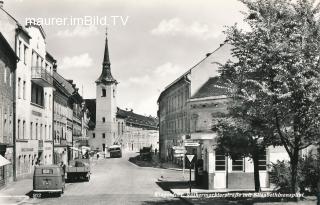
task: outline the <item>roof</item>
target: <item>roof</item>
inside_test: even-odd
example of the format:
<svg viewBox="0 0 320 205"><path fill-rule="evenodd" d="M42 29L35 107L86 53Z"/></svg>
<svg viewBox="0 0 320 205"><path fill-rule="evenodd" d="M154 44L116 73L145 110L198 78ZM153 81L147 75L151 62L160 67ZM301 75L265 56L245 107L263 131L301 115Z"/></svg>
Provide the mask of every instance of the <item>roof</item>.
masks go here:
<svg viewBox="0 0 320 205"><path fill-rule="evenodd" d="M161 97L172 87L182 79L186 77L187 75L191 73L191 70L198 66L198 65L204 61L212 54L216 52L222 47L227 44L227 40L225 41L221 44L220 45L219 47L212 52L211 53L207 53L206 57L201 60L189 69L183 74L174 81L167 86L165 88L161 93L158 98L157 102L159 102Z"/></svg>
<svg viewBox="0 0 320 205"><path fill-rule="evenodd" d="M47 60L51 62L52 63L56 63L57 62L52 55L48 52L46 52L46 56L45 56Z"/></svg>
<svg viewBox="0 0 320 205"><path fill-rule="evenodd" d="M16 19L3 8L0 7L0 9L6 13L10 18L16 22L17 26L17 30L22 32L30 39L31 37L28 32Z"/></svg>
<svg viewBox="0 0 320 205"><path fill-rule="evenodd" d="M200 88L191 98L192 99L199 98L203 98L207 97L216 96L227 95L227 88L224 87L223 84L218 76L214 77L212 77L208 79L208 81L204 84Z"/></svg>
<svg viewBox="0 0 320 205"><path fill-rule="evenodd" d="M28 21L26 26L27 28L31 27L35 27L35 28L39 29L40 32L44 40L45 38L46 40L46 35L43 28L40 23L32 19L33 20L30 20Z"/></svg>
<svg viewBox="0 0 320 205"><path fill-rule="evenodd" d="M147 127L151 129L157 129L158 125L158 119L151 116L146 116L137 114L132 111L129 111L118 108L117 111L117 117L120 118L124 118L126 121L128 123L139 126Z"/></svg>
<svg viewBox="0 0 320 205"><path fill-rule="evenodd" d="M19 59L14 51L9 44L5 38L0 31L0 48L4 48L3 51L4 52L9 55L11 60L14 65L14 70L16 67L16 61Z"/></svg>
<svg viewBox="0 0 320 205"><path fill-rule="evenodd" d="M132 124L134 126L142 127L148 129L157 129L158 127L158 119L154 117L150 116L146 116L137 114L132 111L122 110L124 109L117 108L116 118L120 118L125 119L126 123ZM96 120L96 99L85 99L85 102L86 106L91 114L89 125L90 130L94 129Z"/></svg>
<svg viewBox="0 0 320 205"><path fill-rule="evenodd" d="M53 76L54 80L56 80L59 85L67 92L67 94L71 95L73 94L75 90L70 82L65 79L59 74L57 72L53 72Z"/></svg>
<svg viewBox="0 0 320 205"><path fill-rule="evenodd" d="M111 65L109 55L108 43L108 39L106 35L105 46L105 48L104 55L102 72L98 79L97 78L96 83L101 83L106 84L113 83L117 83L117 82L112 75L111 70Z"/></svg>

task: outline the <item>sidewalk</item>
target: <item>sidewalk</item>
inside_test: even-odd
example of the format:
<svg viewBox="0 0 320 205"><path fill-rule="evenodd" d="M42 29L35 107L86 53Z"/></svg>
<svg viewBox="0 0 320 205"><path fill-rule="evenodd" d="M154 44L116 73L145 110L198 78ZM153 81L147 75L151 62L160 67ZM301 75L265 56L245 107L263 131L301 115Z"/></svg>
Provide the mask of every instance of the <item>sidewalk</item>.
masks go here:
<svg viewBox="0 0 320 205"><path fill-rule="evenodd" d="M26 200L30 197L26 195L32 191L32 186L33 182L32 178L26 178L18 181L12 182L4 187L4 188L0 190L0 204L17 204L21 203Z"/></svg>
<svg viewBox="0 0 320 205"><path fill-rule="evenodd" d="M20 204L30 198L29 194L31 194L33 187L33 179L31 174L29 177L13 182L10 183L1 189L0 190L0 204ZM90 161L91 164L91 168L95 166L98 162L99 161L104 159L99 157L98 161L96 158L91 158Z"/></svg>
<svg viewBox="0 0 320 205"><path fill-rule="evenodd" d="M229 197L229 198L221 198L215 197L217 198L210 197L210 195L214 195L232 193L238 193L249 192L253 193L254 190L234 189L223 189L209 190L196 188L192 188L190 195L189 192L189 188L183 187L185 188L176 188L170 189L171 193L180 198L188 204L195 205L207 205L211 204L220 205L232 205L236 204L253 205L315 205L317 200L315 196L309 196L304 198L304 199L297 202L271 202L264 198L264 202L260 201L253 197L241 198L240 197L238 201L236 198ZM266 189L262 189L262 192L271 192L272 190L268 188L264 188Z"/></svg>

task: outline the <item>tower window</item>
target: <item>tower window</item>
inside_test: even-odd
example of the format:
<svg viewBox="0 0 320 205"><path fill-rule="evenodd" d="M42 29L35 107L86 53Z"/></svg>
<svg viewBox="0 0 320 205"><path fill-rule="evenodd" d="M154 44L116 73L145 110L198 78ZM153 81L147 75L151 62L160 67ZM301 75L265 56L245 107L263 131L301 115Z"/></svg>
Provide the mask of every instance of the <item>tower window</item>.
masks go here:
<svg viewBox="0 0 320 205"><path fill-rule="evenodd" d="M103 133L102 136L102 138L105 138L105 133Z"/></svg>
<svg viewBox="0 0 320 205"><path fill-rule="evenodd" d="M105 121L105 117L103 117L102 120L103 124Z"/></svg>
<svg viewBox="0 0 320 205"><path fill-rule="evenodd" d="M106 97L106 89L102 89L102 97Z"/></svg>
<svg viewBox="0 0 320 205"><path fill-rule="evenodd" d="M95 133L93 133L92 136L92 138L95 138Z"/></svg>

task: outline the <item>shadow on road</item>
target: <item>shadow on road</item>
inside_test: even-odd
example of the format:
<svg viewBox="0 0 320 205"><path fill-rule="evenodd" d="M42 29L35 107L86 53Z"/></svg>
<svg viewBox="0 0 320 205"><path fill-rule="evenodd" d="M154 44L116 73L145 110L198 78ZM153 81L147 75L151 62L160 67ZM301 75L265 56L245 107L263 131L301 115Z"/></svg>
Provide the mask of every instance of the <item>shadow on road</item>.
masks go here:
<svg viewBox="0 0 320 205"><path fill-rule="evenodd" d="M165 200L155 201L145 201L140 204L145 205L160 205L175 204L185 204L183 203L178 199L176 200L167 200L163 199Z"/></svg>
<svg viewBox="0 0 320 205"><path fill-rule="evenodd" d="M157 185L165 191L170 191L172 189L185 189L189 187L189 182L185 181L160 181L155 183L157 184Z"/></svg>
<svg viewBox="0 0 320 205"><path fill-rule="evenodd" d="M128 161L138 166L143 167L147 167L162 168L160 164L157 162L153 160L142 160L139 155L138 155L134 157L130 157Z"/></svg>
<svg viewBox="0 0 320 205"><path fill-rule="evenodd" d="M32 191L29 192L25 195L31 198L54 198L59 197L62 195L58 193L36 193Z"/></svg>

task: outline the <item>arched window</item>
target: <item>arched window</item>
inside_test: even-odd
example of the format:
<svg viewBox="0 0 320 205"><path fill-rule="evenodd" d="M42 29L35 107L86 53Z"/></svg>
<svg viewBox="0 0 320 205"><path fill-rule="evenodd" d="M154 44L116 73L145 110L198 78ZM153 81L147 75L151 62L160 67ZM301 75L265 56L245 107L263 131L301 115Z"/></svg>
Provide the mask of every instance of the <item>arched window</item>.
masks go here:
<svg viewBox="0 0 320 205"><path fill-rule="evenodd" d="M103 117L102 120L103 124L105 121L105 117Z"/></svg>
<svg viewBox="0 0 320 205"><path fill-rule="evenodd" d="M106 97L106 89L102 89L102 97Z"/></svg>

